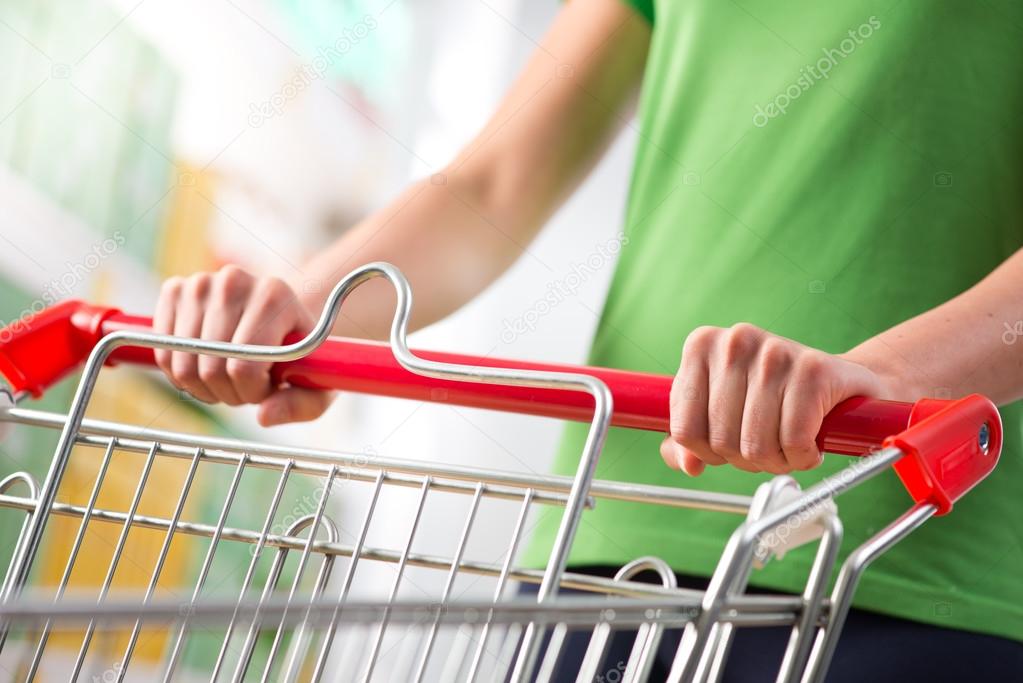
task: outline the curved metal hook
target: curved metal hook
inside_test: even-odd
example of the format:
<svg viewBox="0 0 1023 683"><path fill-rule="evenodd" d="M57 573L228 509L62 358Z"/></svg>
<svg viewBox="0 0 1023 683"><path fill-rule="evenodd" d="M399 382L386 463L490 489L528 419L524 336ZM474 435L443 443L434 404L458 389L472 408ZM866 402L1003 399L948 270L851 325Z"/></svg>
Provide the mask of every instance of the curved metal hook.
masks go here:
<svg viewBox="0 0 1023 683"><path fill-rule="evenodd" d="M31 499L38 499L38 485L33 476L25 471L12 473L0 481L0 494L6 494L7 491L19 482L24 483L28 489Z"/></svg>

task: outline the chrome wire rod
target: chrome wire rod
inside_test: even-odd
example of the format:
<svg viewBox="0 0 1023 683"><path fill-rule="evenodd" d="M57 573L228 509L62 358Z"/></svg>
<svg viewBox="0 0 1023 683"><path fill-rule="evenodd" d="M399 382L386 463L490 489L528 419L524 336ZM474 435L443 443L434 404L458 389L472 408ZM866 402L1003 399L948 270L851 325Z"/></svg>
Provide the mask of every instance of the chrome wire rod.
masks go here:
<svg viewBox="0 0 1023 683"><path fill-rule="evenodd" d="M350 478L371 482L375 478L374 470L386 470L388 480L417 489L423 476L465 482L462 489L470 496L477 481L488 485L484 495L518 500L526 488L535 490L537 502L564 503L573 481L572 477L557 475L534 475L484 468L381 456L368 460L365 454L304 447L286 446L203 435L195 435L110 421L86 418L82 423L77 443L100 448L112 437L118 437L118 448L145 453L152 441L160 442L161 453L182 458L189 458L196 447L204 448L204 460L234 465L242 452L248 454L252 467L276 469L283 460L295 460L295 473L326 474L331 464L344 465ZM677 487L630 483L595 479L590 488L590 497L672 507L699 509L746 515L752 501L752 496L702 491ZM31 409L0 406L0 421L61 430L68 420L66 415Z"/></svg>

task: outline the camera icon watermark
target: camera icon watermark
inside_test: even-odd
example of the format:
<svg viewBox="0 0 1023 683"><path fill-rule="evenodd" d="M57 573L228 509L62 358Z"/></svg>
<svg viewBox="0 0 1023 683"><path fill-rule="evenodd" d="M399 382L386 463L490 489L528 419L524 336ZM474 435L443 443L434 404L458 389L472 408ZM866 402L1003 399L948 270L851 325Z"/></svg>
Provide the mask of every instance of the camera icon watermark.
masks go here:
<svg viewBox="0 0 1023 683"><path fill-rule="evenodd" d="M67 80L71 78L72 72L71 67L69 64L57 62L52 64L51 69L51 77L60 80Z"/></svg>

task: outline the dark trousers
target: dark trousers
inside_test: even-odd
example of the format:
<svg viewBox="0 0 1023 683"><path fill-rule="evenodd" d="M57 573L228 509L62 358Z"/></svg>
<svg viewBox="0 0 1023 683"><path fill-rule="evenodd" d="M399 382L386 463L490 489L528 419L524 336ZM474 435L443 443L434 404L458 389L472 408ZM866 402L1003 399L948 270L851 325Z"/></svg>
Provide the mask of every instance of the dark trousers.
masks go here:
<svg viewBox="0 0 1023 683"><path fill-rule="evenodd" d="M828 683L911 683L917 681L932 683L1004 683L1023 680L1023 643L1004 638L914 622L854 608L850 612L841 633L827 678ZM777 674L790 632L790 627L746 627L735 629L723 677L725 683L771 683ZM635 639L635 632L622 631L613 633L595 683L620 682ZM554 678L556 682L574 681L590 640L590 631L572 631L567 634ZM680 641L681 630L670 630L663 633L649 681L663 681L667 676ZM617 570L607 567L574 567L569 571L611 577ZM679 586L706 589L707 579L679 575ZM520 587L521 595L535 595L537 586L531 584ZM541 660L549 638L549 633L541 646ZM563 589L562 594L576 594L582 592Z"/></svg>

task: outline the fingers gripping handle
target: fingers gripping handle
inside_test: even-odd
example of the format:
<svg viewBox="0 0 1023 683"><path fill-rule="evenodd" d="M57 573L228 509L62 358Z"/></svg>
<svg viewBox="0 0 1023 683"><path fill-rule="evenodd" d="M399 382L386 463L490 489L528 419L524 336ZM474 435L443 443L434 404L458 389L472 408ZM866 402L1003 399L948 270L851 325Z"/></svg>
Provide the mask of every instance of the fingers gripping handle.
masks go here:
<svg viewBox="0 0 1023 683"><path fill-rule="evenodd" d="M914 500L934 502L940 514L990 472L997 461L1001 445L1001 422L997 411L988 399L976 395L955 401L923 400L914 404L853 397L839 405L825 418L817 442L822 451L861 456L883 446L895 446L907 454L895 467ZM592 417L592 397L581 393L430 378L407 371L396 361L388 344L331 338L306 357L273 366L273 381L311 388L340 390L546 416L560 419L587 421ZM103 335L119 330L149 328L152 320L76 301L66 301L0 329L0 370L16 393L26 391L36 396L81 364ZM612 425L668 433L671 377L618 370L526 362L438 352L416 352L423 359L473 366L585 373L600 379L610 388L614 406ZM114 351L109 362L154 365L152 349L124 347Z"/></svg>

